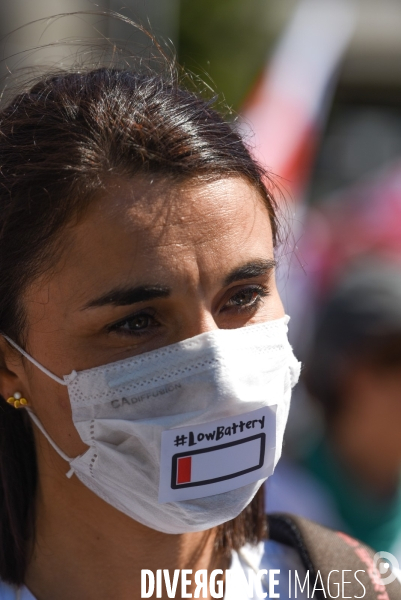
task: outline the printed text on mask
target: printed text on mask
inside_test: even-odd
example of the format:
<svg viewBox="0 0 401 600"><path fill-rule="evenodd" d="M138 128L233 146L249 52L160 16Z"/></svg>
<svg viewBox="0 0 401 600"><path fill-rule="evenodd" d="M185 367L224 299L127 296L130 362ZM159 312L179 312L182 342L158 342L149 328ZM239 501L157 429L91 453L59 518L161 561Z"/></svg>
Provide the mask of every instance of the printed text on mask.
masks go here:
<svg viewBox="0 0 401 600"><path fill-rule="evenodd" d="M188 436L177 436L179 439L175 441L175 445L186 446L184 445L193 446L204 440L211 441L213 440L218 441L224 437L229 436L236 435L237 431L241 433L247 429L250 430L256 428L264 429L265 421L264 415L261 419L255 419L244 422L246 421L233 422L231 426L219 426L208 432L199 432L195 435L192 431L189 431Z"/></svg>

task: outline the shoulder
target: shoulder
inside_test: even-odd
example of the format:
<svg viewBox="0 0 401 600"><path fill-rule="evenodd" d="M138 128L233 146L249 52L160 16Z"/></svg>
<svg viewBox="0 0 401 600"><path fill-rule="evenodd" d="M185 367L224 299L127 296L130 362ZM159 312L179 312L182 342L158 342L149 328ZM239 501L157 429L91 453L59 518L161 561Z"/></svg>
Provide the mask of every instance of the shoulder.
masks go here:
<svg viewBox="0 0 401 600"><path fill-rule="evenodd" d="M5 583L1 581L0 582L0 600L15 600L17 596L16 595L16 588Z"/></svg>
<svg viewBox="0 0 401 600"><path fill-rule="evenodd" d="M268 527L271 538L289 546L297 551L308 574L316 584L319 580L322 590L347 584L349 592L354 591L354 597L363 597L359 594L364 590L363 596L367 600L371 598L378 598L378 592L385 598L391 600L400 598L401 589L397 571L393 570L382 578L381 573L385 573L389 566L384 557L358 540L338 531L331 530L301 517L287 514L268 515ZM343 576L351 572L351 581L345 581Z"/></svg>
<svg viewBox="0 0 401 600"><path fill-rule="evenodd" d="M18 590L13 586L2 581L0 581L0 600L35 600L34 596L32 595L26 587L20 588L18 596Z"/></svg>

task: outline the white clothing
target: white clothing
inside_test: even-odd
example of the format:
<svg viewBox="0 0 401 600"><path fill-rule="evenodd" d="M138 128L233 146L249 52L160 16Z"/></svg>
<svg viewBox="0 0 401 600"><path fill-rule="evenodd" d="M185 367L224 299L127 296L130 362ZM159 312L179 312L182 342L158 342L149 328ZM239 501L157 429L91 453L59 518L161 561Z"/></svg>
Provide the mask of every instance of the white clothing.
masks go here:
<svg viewBox="0 0 401 600"><path fill-rule="evenodd" d="M293 590L295 570L302 583L305 579L306 571L296 550L276 541L268 540L255 547L246 544L238 553L234 552L230 569L235 585L235 595L227 593L224 600L247 600L260 598L260 591L269 593L268 586L261 589L255 582L251 595L246 584L250 578L250 573L261 570L280 570L274 577L278 582L273 591L280 594L280 600L289 600L289 575L291 575ZM303 593L297 588L297 599L304 600L312 597L306 594L306 588ZM292 597L295 597L292 590ZM266 581L268 585L268 576Z"/></svg>
<svg viewBox="0 0 401 600"><path fill-rule="evenodd" d="M247 545L238 553L234 551L230 569L232 578L235 583L235 594L225 595L225 600L255 600L259 598L257 585L254 578L253 592L249 593L247 582L249 581L251 571L277 569L281 572L274 577L279 583L273 591L280 594L280 600L289 600L288 584L289 570L292 576L295 570L302 582L306 573L299 557L295 550L287 546L271 540L267 540L254 547ZM21 588L19 597L17 589L3 582L0 582L0 600L36 600L26 587ZM305 600L308 596L298 591L297 596L298 600ZM177 589L177 598L181 595ZM264 588L262 592L268 592Z"/></svg>

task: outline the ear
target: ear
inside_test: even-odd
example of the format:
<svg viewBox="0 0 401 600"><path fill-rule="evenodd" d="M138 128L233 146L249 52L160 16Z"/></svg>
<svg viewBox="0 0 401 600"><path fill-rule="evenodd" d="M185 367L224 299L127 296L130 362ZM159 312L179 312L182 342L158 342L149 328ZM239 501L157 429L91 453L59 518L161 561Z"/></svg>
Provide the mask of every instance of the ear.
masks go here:
<svg viewBox="0 0 401 600"><path fill-rule="evenodd" d="M26 379L25 370L22 359L19 353L0 335L0 394L6 400L17 392L21 393L24 398L26 395Z"/></svg>

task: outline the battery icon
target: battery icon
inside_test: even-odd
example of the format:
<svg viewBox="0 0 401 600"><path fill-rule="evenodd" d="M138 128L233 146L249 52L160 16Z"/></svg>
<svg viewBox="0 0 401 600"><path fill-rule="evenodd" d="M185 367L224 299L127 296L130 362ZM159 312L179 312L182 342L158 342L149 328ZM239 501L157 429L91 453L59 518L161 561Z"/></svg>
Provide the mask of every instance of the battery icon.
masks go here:
<svg viewBox="0 0 401 600"><path fill-rule="evenodd" d="M266 438L265 432L250 437L227 443L197 450L189 451L175 454L172 458L172 465L171 488L176 489L205 485L234 478L259 469L263 466L264 462Z"/></svg>

